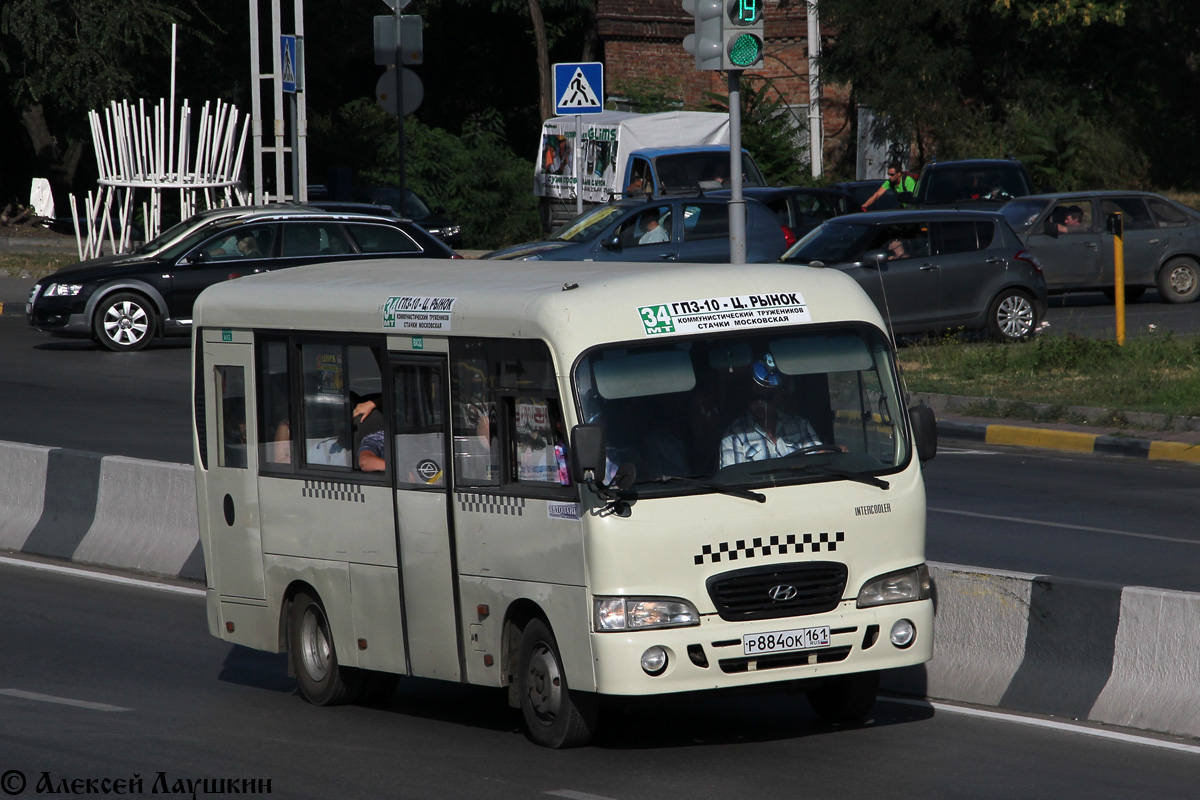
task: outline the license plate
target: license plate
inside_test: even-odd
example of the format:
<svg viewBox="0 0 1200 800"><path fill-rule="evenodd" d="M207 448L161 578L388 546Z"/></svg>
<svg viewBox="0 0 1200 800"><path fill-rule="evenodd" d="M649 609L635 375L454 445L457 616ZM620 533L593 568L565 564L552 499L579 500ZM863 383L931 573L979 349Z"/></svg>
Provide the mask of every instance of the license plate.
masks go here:
<svg viewBox="0 0 1200 800"><path fill-rule="evenodd" d="M825 626L743 635L742 640L744 656L804 650L830 646L830 628Z"/></svg>

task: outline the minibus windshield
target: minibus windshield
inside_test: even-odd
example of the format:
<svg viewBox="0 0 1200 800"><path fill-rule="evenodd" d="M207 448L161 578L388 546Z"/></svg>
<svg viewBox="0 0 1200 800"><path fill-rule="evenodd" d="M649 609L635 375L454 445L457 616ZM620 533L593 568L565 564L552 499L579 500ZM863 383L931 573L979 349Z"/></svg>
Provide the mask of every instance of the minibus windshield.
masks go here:
<svg viewBox="0 0 1200 800"><path fill-rule="evenodd" d="M778 328L750 335L730 335L601 347L590 351L577 363L574 378L582 422L600 425L604 429L610 473L626 462L635 468L638 492L696 493L816 481L857 480L886 488L889 483L878 476L904 468L910 457L901 400L887 340L881 332L865 325L809 330Z"/></svg>

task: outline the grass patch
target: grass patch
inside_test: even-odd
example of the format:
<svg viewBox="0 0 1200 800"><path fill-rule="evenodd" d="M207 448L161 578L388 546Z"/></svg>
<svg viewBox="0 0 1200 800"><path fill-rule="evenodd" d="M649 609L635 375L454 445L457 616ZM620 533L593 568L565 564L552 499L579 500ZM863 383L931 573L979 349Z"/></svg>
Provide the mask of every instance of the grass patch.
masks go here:
<svg viewBox="0 0 1200 800"><path fill-rule="evenodd" d="M1115 419L1121 419L1121 412L1140 411L1180 416L1200 416L1200 337L1180 337L1169 333L1127 339L1125 345L1071 335L1042 335L1027 343L1009 344L986 342L966 343L949 340L929 340L902 348L898 356L910 391L1018 401L1012 406L975 409L982 416L1010 416L1029 420L1051 416L1058 421L1070 421L1066 406L1100 407L1113 410ZM1050 404L1053 411L1040 414L1021 404Z"/></svg>
<svg viewBox="0 0 1200 800"><path fill-rule="evenodd" d="M61 267L79 261L74 253L32 254L7 253L0 255L0 276L16 278L39 278L51 274Z"/></svg>

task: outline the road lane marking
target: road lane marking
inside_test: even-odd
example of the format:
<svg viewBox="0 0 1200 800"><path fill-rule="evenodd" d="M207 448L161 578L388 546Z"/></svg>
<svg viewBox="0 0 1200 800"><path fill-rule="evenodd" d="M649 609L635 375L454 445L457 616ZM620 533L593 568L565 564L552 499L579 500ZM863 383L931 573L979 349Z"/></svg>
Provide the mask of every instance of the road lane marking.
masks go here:
<svg viewBox="0 0 1200 800"><path fill-rule="evenodd" d="M27 568L104 582L150 589L163 592L204 597L206 592L202 589L175 585L105 573L96 572L79 568L4 557L0 557L0 564Z"/></svg>
<svg viewBox="0 0 1200 800"><path fill-rule="evenodd" d="M1112 529L1007 516L932 507L927 507L928 511L964 516L1048 527L1116 535L1144 539L1191 545L1200 545L1200 541L1179 538Z"/></svg>
<svg viewBox="0 0 1200 800"><path fill-rule="evenodd" d="M885 697L881 697L878 701L883 702L929 708L939 711L1000 721L1007 721L1030 726L1062 731L1100 738L1200 755L1200 746L1186 744L1133 734L1052 720L1024 716L1016 714L948 704L925 700Z"/></svg>
<svg viewBox="0 0 1200 800"><path fill-rule="evenodd" d="M614 800L611 798L570 790L555 790L543 792L547 795L558 797L568 798L568 800Z"/></svg>
<svg viewBox="0 0 1200 800"><path fill-rule="evenodd" d="M52 703L105 712L124 712L130 711L134 709L105 704L24 691L16 689L0 689L0 695L41 702Z"/></svg>

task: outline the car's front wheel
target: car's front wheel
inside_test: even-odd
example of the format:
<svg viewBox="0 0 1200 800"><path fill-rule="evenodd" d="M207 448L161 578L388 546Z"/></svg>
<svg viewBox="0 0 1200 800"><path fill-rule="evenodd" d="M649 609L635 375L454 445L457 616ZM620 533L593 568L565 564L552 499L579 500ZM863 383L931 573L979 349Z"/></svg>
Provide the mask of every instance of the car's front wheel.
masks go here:
<svg viewBox="0 0 1200 800"><path fill-rule="evenodd" d="M93 331L98 341L107 349L117 352L130 352L140 350L148 344L155 334L157 321L152 305L141 295L125 292L120 292L105 298L98 307L93 318Z"/></svg>
<svg viewBox="0 0 1200 800"><path fill-rule="evenodd" d="M1026 293L1017 289L1006 289L995 298L989 308L987 323L988 333L995 339L1012 342L1025 341L1035 332L1039 323L1037 310L1031 297Z"/></svg>

